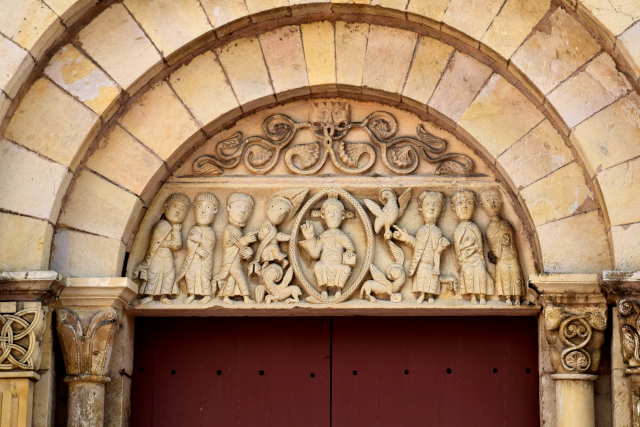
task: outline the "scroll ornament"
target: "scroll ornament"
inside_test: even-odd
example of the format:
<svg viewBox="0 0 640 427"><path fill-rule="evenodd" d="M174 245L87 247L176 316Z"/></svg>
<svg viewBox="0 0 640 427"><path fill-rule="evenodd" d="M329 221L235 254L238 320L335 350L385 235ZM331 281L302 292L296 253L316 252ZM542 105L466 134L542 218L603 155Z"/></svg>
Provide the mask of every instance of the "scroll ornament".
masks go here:
<svg viewBox="0 0 640 427"><path fill-rule="evenodd" d="M26 370L34 370L38 369L37 362L39 339L42 334L44 325L42 321L43 315L42 310L38 308L32 308L19 311L14 314L0 314L0 321L2 324L0 331L0 370L13 370L17 369Z"/></svg>
<svg viewBox="0 0 640 427"><path fill-rule="evenodd" d="M625 361L630 367L635 368L640 367L640 307L636 301L628 300L621 300L618 306L621 323L620 330L623 357Z"/></svg>

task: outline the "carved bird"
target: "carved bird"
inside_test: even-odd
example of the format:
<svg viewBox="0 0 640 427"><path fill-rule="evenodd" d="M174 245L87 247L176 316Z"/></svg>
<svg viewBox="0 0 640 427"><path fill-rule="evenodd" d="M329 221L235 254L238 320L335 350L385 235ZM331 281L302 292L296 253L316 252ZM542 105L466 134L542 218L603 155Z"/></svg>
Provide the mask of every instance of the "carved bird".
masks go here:
<svg viewBox="0 0 640 427"><path fill-rule="evenodd" d="M391 227L403 214L408 204L411 197L411 189L408 189L398 198L393 190L384 187L379 193L379 200L385 207L381 207L375 202L368 199L364 200L366 206L375 216L374 228L376 233L380 232L383 226L385 230L384 237L386 240L390 240L392 235Z"/></svg>

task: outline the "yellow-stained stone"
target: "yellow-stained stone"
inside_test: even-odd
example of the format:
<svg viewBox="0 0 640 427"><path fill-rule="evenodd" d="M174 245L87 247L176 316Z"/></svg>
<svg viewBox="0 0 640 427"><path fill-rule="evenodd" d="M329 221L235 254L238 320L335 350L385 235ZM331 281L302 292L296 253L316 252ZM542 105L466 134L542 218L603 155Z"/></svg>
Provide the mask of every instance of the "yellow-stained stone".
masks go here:
<svg viewBox="0 0 640 427"><path fill-rule="evenodd" d="M116 277L121 276L126 249L122 241L72 230L58 229L55 234L52 251L51 269L66 277Z"/></svg>
<svg viewBox="0 0 640 427"><path fill-rule="evenodd" d="M371 0L371 6L378 6L386 8L395 9L403 11L406 9L409 0Z"/></svg>
<svg viewBox="0 0 640 427"><path fill-rule="evenodd" d="M72 177L67 168L59 164L45 159L28 150L5 139L0 139L0 206L6 210L47 220L55 223L59 212L61 203Z"/></svg>
<svg viewBox="0 0 640 427"><path fill-rule="evenodd" d="M408 5L407 11L433 20L437 22L441 22L450 0L411 0Z"/></svg>
<svg viewBox="0 0 640 427"><path fill-rule="evenodd" d="M600 186L603 196L610 222L612 226L621 225L640 222L640 159L634 159L601 172L596 178Z"/></svg>
<svg viewBox="0 0 640 427"><path fill-rule="evenodd" d="M94 19L79 33L78 38L83 50L89 54L119 85L131 93L138 89L140 85L145 83L141 78L146 75L153 75L163 68L162 58L144 32L122 4L116 3L111 6Z"/></svg>
<svg viewBox="0 0 640 427"><path fill-rule="evenodd" d="M611 231L614 249L615 266L616 270L629 271L636 271L640 270L640 260L638 256L638 243L640 240L640 222L633 224L628 224L620 226L612 226Z"/></svg>
<svg viewBox="0 0 640 427"><path fill-rule="evenodd" d="M570 128L574 127L587 118L624 95L632 88L624 74L618 71L613 60L607 53L603 53L588 64L585 70L573 76L558 87L547 96L549 100Z"/></svg>
<svg viewBox="0 0 640 427"><path fill-rule="evenodd" d="M245 0L246 5L248 10L250 14L255 14L267 11L278 8L286 7L290 6L288 0Z"/></svg>
<svg viewBox="0 0 640 427"><path fill-rule="evenodd" d="M627 29L632 24L640 19L640 2L633 0L580 0L580 3L588 9L595 17L599 21L615 36L619 35Z"/></svg>
<svg viewBox="0 0 640 427"><path fill-rule="evenodd" d="M137 141L128 133L118 125L114 125L109 131L98 143L98 147L89 157L86 164L87 167L112 181L140 196L148 183L153 180L154 176L159 173L163 174L167 171L163 161L147 148Z"/></svg>
<svg viewBox="0 0 640 427"><path fill-rule="evenodd" d="M74 22L86 11L97 3L97 0L46 0L46 4L68 25Z"/></svg>
<svg viewBox="0 0 640 427"><path fill-rule="evenodd" d="M247 16L249 12L244 0L200 0L201 3L212 25L216 28L220 27L236 20Z"/></svg>
<svg viewBox="0 0 640 427"><path fill-rule="evenodd" d="M337 90L336 83L335 35L333 23L325 21L301 25L303 45L309 84L312 91L332 90Z"/></svg>
<svg viewBox="0 0 640 427"><path fill-rule="evenodd" d="M126 114L118 122L130 133L141 142L166 161L174 155L182 145L186 141L200 129L198 125L166 82L162 81L155 85L138 99L134 103Z"/></svg>
<svg viewBox="0 0 640 427"><path fill-rule="evenodd" d="M273 85L277 100L310 93L305 60L300 30L299 26L286 26L259 35L260 43Z"/></svg>
<svg viewBox="0 0 640 427"><path fill-rule="evenodd" d="M238 102L215 55L212 51L208 51L196 57L189 63L176 70L170 77L170 82L179 97L190 110L201 125L208 125L215 126L218 120L232 114L238 114L240 111Z"/></svg>
<svg viewBox="0 0 640 427"><path fill-rule="evenodd" d="M518 50L511 59L514 65L526 75L543 94L547 94L584 64L600 50L599 44L585 29L562 8L558 8Z"/></svg>
<svg viewBox="0 0 640 427"><path fill-rule="evenodd" d="M85 106L64 92L45 78L41 78L33 84L21 102L11 119L5 135L9 139L18 143L74 170L84 155L87 145L93 137L99 122L99 117Z"/></svg>
<svg viewBox="0 0 640 427"><path fill-rule="evenodd" d="M597 205L585 181L582 169L575 161L520 190L520 193L526 204L535 225L539 225L577 214L597 209Z"/></svg>
<svg viewBox="0 0 640 427"><path fill-rule="evenodd" d="M247 110L261 106L275 101L271 84L258 39L254 37L236 40L216 50L222 66L225 71L237 98L242 108Z"/></svg>
<svg viewBox="0 0 640 427"><path fill-rule="evenodd" d="M68 227L116 239L121 239L130 232L142 208L142 204L139 198L102 178L86 170L81 170L73 183L58 222L58 226Z"/></svg>
<svg viewBox="0 0 640 427"><path fill-rule="evenodd" d="M203 9L198 0L125 0L124 4L144 30L149 37L166 59L181 48L212 30Z"/></svg>
<svg viewBox="0 0 640 427"><path fill-rule="evenodd" d="M638 22L618 37L618 40L626 50L631 58L635 63L636 68L640 67L640 22Z"/></svg>
<svg viewBox="0 0 640 427"><path fill-rule="evenodd" d="M481 143L493 156L497 157L542 121L544 117L536 107L516 88L499 75L494 74L459 120L458 125L464 129Z"/></svg>
<svg viewBox="0 0 640 427"><path fill-rule="evenodd" d="M448 64L446 69L431 98L428 105L451 119L455 122L459 119L477 95L492 74L493 70L489 67L481 63L469 56L460 52L456 51Z"/></svg>
<svg viewBox="0 0 640 427"><path fill-rule="evenodd" d="M64 29L58 17L46 4L39 0L26 0L12 1L11 0L2 2L2 13L0 13L0 32L29 52L38 61L44 52Z"/></svg>
<svg viewBox="0 0 640 427"><path fill-rule="evenodd" d="M417 40L417 34L405 30L375 25L371 25L370 28L368 44L366 50L363 78L363 93L374 93L378 90L400 95L403 89Z"/></svg>
<svg viewBox="0 0 640 427"><path fill-rule="evenodd" d="M53 228L47 221L0 212L0 259L0 271L23 271L48 270Z"/></svg>
<svg viewBox="0 0 640 427"><path fill-rule="evenodd" d="M466 34L476 40L480 40L500 10L505 0L477 0L473 1L463 0L451 0L446 9L442 22Z"/></svg>
<svg viewBox="0 0 640 427"><path fill-rule="evenodd" d="M369 24L363 23L349 23L342 21L338 21L335 28L336 50L336 75L338 86L347 86L360 88L362 84L363 69L367 44L369 29Z"/></svg>
<svg viewBox="0 0 640 427"><path fill-rule="evenodd" d="M0 90L2 90L10 96L14 97L32 69L34 64L32 57L23 49L11 41L5 38L0 36Z"/></svg>
<svg viewBox="0 0 640 427"><path fill-rule="evenodd" d="M531 32L533 28L544 16L550 8L551 0L507 0L487 31L480 40L507 60L517 49Z"/></svg>
<svg viewBox="0 0 640 427"><path fill-rule="evenodd" d="M420 37L416 51L406 83L403 90L403 97L408 98L424 105L428 102L435 89L452 54L454 48L439 41L428 37Z"/></svg>
<svg viewBox="0 0 640 427"><path fill-rule="evenodd" d="M617 101L583 122L572 131L571 138L575 146L579 149L588 171L592 175L600 171L640 155L640 145L636 142L640 140L640 96L634 92Z"/></svg>
<svg viewBox="0 0 640 427"><path fill-rule="evenodd" d="M61 48L51 60L44 73L53 81L97 113L102 114L113 102L119 95L121 91L117 84L72 45L69 44Z"/></svg>
<svg viewBox="0 0 640 427"><path fill-rule="evenodd" d="M540 226L536 228L541 248L543 263L544 273L595 273L600 274L605 270L612 269L612 263L610 249L604 221L600 215L599 209L584 214L576 215L546 224Z"/></svg>
<svg viewBox="0 0 640 427"><path fill-rule="evenodd" d="M550 122L546 118L531 131L502 154L497 161L509 175L510 178L519 189L527 186L545 176L557 170L574 159L572 152Z"/></svg>

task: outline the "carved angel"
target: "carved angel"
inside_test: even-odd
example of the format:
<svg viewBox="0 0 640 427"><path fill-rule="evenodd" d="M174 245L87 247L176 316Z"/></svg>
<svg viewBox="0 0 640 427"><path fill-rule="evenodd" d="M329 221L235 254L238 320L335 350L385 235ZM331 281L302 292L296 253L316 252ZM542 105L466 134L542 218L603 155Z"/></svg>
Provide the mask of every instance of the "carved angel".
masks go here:
<svg viewBox="0 0 640 427"><path fill-rule="evenodd" d="M375 215L374 228L377 235L384 225L384 238L389 241L393 235L391 228L395 223L403 214L411 198L411 188L408 189L398 198L393 190L384 187L379 193L379 200L385 206L381 208L375 201L364 199L365 204L370 211Z"/></svg>
<svg viewBox="0 0 640 427"><path fill-rule="evenodd" d="M376 267L372 264L370 269L373 279L364 283L360 292L360 300L366 294L369 300L374 303L378 300L370 294L372 293L380 297L388 295L391 301L397 303L402 301L402 296L400 291L406 280L406 273L403 266L405 259L404 253L400 247L389 240L389 247L395 262L389 265L386 271L386 276Z"/></svg>

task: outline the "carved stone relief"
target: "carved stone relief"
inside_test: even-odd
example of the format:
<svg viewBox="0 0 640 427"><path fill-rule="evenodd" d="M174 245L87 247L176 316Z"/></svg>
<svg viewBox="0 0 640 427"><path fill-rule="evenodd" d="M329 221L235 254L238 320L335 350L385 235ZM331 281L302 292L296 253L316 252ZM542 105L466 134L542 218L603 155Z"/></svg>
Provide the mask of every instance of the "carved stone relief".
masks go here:
<svg viewBox="0 0 640 427"><path fill-rule="evenodd" d="M4 371L11 370L37 370L39 367L39 344L44 330L43 313L42 308L25 308L14 313L4 313L0 314L0 370Z"/></svg>

